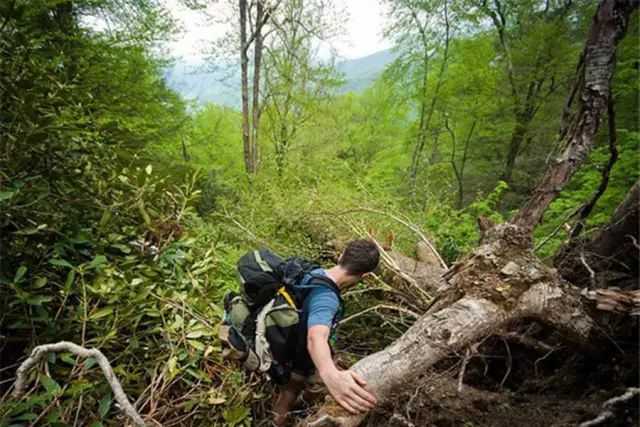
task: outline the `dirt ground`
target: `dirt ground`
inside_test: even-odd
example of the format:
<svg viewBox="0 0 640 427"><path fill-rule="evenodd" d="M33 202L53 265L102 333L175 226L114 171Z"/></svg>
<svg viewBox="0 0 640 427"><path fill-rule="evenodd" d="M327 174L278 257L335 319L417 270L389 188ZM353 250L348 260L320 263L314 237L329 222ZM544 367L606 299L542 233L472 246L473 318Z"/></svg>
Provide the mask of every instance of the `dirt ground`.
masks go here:
<svg viewBox="0 0 640 427"><path fill-rule="evenodd" d="M470 358L464 372L462 389L458 392L462 355L450 357L422 376L417 373L417 380L407 385L406 391L399 393L392 404L377 408L362 425L368 427L419 427L426 426L449 427L550 427L575 426L598 416L606 400L624 393L627 387L638 387L639 344L638 339L638 319L627 318L630 324L616 330L625 332L603 331L592 347L582 349L562 342L542 327L533 337L542 340L554 348L552 352L546 352L496 337L486 340ZM615 419L600 425L618 427L639 425L640 399L636 398L617 408ZM322 393L310 401L302 402L290 424L293 425L320 405Z"/></svg>

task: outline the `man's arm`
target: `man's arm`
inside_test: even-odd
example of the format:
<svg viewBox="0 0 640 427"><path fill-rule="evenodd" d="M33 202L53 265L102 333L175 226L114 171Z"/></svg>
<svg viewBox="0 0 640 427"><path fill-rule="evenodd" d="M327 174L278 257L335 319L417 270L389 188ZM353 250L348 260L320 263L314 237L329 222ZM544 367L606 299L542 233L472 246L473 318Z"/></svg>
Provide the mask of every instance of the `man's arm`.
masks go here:
<svg viewBox="0 0 640 427"><path fill-rule="evenodd" d="M320 376L330 393L339 404L351 413L365 412L373 408L376 403L376 398L364 388L367 382L355 372L348 370L339 370L335 365L331 356L331 351L328 342L330 331L330 327L323 325L312 325L308 331L307 348Z"/></svg>

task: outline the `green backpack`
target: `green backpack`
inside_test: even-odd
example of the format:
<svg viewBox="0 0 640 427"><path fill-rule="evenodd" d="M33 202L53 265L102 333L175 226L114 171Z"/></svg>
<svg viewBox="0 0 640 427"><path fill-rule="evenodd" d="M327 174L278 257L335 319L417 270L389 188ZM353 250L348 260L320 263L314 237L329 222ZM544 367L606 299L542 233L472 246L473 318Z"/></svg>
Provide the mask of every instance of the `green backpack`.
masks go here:
<svg viewBox="0 0 640 427"><path fill-rule="evenodd" d="M225 351L225 357L240 360L247 371L269 372L270 376L278 382L286 382L288 378L287 364L293 354L297 351L299 323L305 292L301 292L295 286L309 273L320 266L300 258L291 258L284 260L269 250L264 249L247 252L238 262L238 272L240 279L240 294L229 292L224 299L225 316L221 330L221 339L230 346ZM339 291L331 279L313 274L314 284L319 282L335 291L339 298Z"/></svg>

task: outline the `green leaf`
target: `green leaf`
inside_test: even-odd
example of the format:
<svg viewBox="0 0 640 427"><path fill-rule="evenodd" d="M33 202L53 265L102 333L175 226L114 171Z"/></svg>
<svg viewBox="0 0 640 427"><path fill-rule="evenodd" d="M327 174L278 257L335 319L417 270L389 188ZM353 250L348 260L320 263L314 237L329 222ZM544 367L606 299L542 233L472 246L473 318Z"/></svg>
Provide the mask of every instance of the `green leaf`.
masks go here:
<svg viewBox="0 0 640 427"><path fill-rule="evenodd" d="M75 269L74 271L73 269L68 272L64 287L65 291L69 292L73 283L75 279L75 274L76 276Z"/></svg>
<svg viewBox="0 0 640 427"><path fill-rule="evenodd" d="M58 422L62 413L62 412L61 408L55 408L46 418L49 423L54 423Z"/></svg>
<svg viewBox="0 0 640 427"><path fill-rule="evenodd" d="M40 277L38 278L37 278L33 286L35 289L39 289L43 287L48 283L48 279L45 277Z"/></svg>
<svg viewBox="0 0 640 427"><path fill-rule="evenodd" d="M200 351L204 351L205 349L205 345L202 343L198 341L191 339L190 338L187 342L193 347L198 350Z"/></svg>
<svg viewBox="0 0 640 427"><path fill-rule="evenodd" d="M56 381L49 377L45 375L41 375L40 377L40 381L48 393L54 395L60 392L61 388Z"/></svg>
<svg viewBox="0 0 640 427"><path fill-rule="evenodd" d="M28 298L27 297L26 302L30 305L39 306L45 303L49 302L53 300L53 296L33 296Z"/></svg>
<svg viewBox="0 0 640 427"><path fill-rule="evenodd" d="M71 264L67 261L63 259L52 259L48 261L50 262L49 263L55 266L73 268L73 265Z"/></svg>
<svg viewBox="0 0 640 427"><path fill-rule="evenodd" d="M14 278L14 283L19 283L20 281L24 276L27 271L27 267L23 266L20 266L17 270L15 275Z"/></svg>
<svg viewBox="0 0 640 427"><path fill-rule="evenodd" d="M70 365L75 365L75 360L71 355L70 353L62 353L60 356L60 360Z"/></svg>
<svg viewBox="0 0 640 427"><path fill-rule="evenodd" d="M145 171L147 175L151 175L152 171L152 165L150 164L146 166Z"/></svg>
<svg viewBox="0 0 640 427"><path fill-rule="evenodd" d="M89 316L89 319L94 320L109 316L113 313L113 307L105 307L103 308L98 310Z"/></svg>
<svg viewBox="0 0 640 427"><path fill-rule="evenodd" d="M30 412L29 413L25 413L20 415L19 416L14 418L14 420L19 421L31 421L35 420L38 416L39 415ZM16 426L23 427L22 423L17 425L13 425Z"/></svg>
<svg viewBox="0 0 640 427"><path fill-rule="evenodd" d="M0 201L8 200L8 199L12 198L15 194L15 192L0 192Z"/></svg>
<svg viewBox="0 0 640 427"><path fill-rule="evenodd" d="M87 265L87 269L96 269L108 262L107 261L107 258L103 255L96 255L92 261Z"/></svg>
<svg viewBox="0 0 640 427"><path fill-rule="evenodd" d="M131 247L128 246L124 244L118 243L114 243L116 244L112 244L111 247L115 248L126 254L132 253L131 252Z"/></svg>
<svg viewBox="0 0 640 427"><path fill-rule="evenodd" d="M187 334L186 337L190 339L194 339L199 338L205 335L205 333L204 332L200 330L196 330Z"/></svg>
<svg viewBox="0 0 640 427"><path fill-rule="evenodd" d="M246 418L248 417L250 412L248 407L240 406L235 406L235 407L228 409L223 412L223 416L225 420L229 426L235 426L242 422Z"/></svg>
<svg viewBox="0 0 640 427"><path fill-rule="evenodd" d="M97 362L94 357L90 357L86 359L84 363L84 367L87 369L89 369L97 364Z"/></svg>
<svg viewBox="0 0 640 427"><path fill-rule="evenodd" d="M109 394L99 401L99 413L101 418L104 418L108 413L112 403L112 399L111 394Z"/></svg>

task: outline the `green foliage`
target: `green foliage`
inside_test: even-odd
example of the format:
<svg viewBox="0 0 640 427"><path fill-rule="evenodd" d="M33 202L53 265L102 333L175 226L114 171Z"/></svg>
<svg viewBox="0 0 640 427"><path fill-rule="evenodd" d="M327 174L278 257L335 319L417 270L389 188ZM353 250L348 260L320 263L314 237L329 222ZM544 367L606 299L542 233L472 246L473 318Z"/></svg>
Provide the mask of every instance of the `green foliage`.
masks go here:
<svg viewBox="0 0 640 427"><path fill-rule="evenodd" d="M235 262L244 251L264 244L285 255L301 255L328 264L327 241L371 235L410 255L418 236L403 221L423 230L449 264L469 252L478 242L477 217L503 222L522 198L541 171L554 142L561 108L592 7L580 3L565 21L545 20L531 12L531 3L508 2L519 24L509 27L519 88L548 71L557 76L559 85L541 101L510 186L499 179L515 121L503 55L493 29L461 31L483 18L480 9L469 9L478 16L464 14L466 1L451 3L457 34L451 41L445 79L441 83L415 191L411 192L407 174L417 133L423 68L413 27L399 38L410 44L398 62L365 91L338 96L331 91L336 79L332 69L309 61L309 44L301 43L305 61L295 62L284 49L273 51L267 101L263 117L260 173L249 181L243 170L240 112L213 105L187 115L184 102L162 83L162 62L148 48L168 35L172 25L156 2L141 0L127 3L105 0L17 2L0 5L0 98L0 300L2 331L13 339L3 350L13 364L36 344L66 340L101 349L111 361L128 395L137 398L139 411L161 423L188 418L191 425L250 425L265 414L261 406L270 388L223 361L217 333L223 293L236 287ZM83 361L65 353L52 356L30 375L33 390L21 401L5 397L0 406L1 425L123 425L110 391L93 359ZM605 223L638 175L637 162L640 134L636 120L638 108L637 45L631 36L621 44L615 83L619 155L607 189L588 221L586 233ZM609 155L605 125L590 159L548 211L534 235L538 243L563 224L567 215L592 196ZM345 325L337 348L354 356L383 346L409 326L402 320L390 334L380 317L373 311ZM349 314L380 301L374 292L347 297ZM538 253L550 257L567 237L561 231ZM430 70L439 70L444 58L440 47L429 59ZM442 2L398 2L404 5L430 6L441 12ZM432 73L424 88L430 97L438 84ZM544 68L531 67L537 54L545 56ZM287 138L286 162L282 156L281 135ZM429 36L441 37L441 28L435 26ZM110 25L93 22L101 14ZM10 369L0 379L10 379Z"/></svg>

